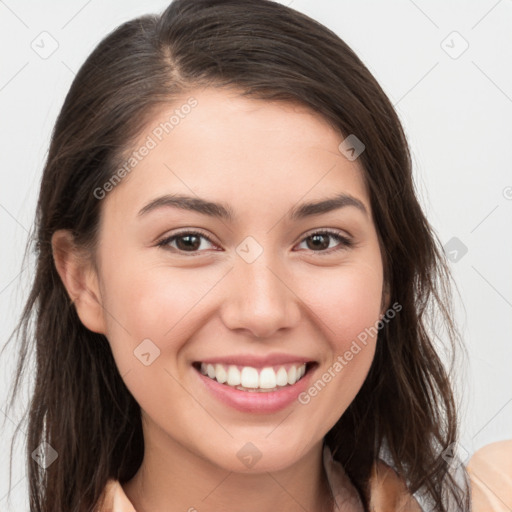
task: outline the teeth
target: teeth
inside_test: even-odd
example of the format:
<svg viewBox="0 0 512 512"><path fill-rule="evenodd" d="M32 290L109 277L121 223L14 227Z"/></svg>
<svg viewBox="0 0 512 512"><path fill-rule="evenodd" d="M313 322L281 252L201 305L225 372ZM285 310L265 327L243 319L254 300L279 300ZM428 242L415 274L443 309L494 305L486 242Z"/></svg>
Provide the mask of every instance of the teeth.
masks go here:
<svg viewBox="0 0 512 512"><path fill-rule="evenodd" d="M258 372L255 368L249 367L244 367L241 372L241 386L249 388L255 388L259 387L259 377Z"/></svg>
<svg viewBox="0 0 512 512"><path fill-rule="evenodd" d="M278 371L276 375L276 384L279 386L286 386L288 382L288 372L284 369L286 368L281 367Z"/></svg>
<svg viewBox="0 0 512 512"><path fill-rule="evenodd" d="M288 374L288 384L293 384L297 379L297 372L295 367L293 366L289 369Z"/></svg>
<svg viewBox="0 0 512 512"><path fill-rule="evenodd" d="M227 376L228 374L227 384L231 386L236 386L241 384L241 378L240 373L236 367L231 365L228 369Z"/></svg>
<svg viewBox="0 0 512 512"><path fill-rule="evenodd" d="M204 375L216 380L221 384L225 384L238 389L254 391L261 390L273 390L279 387L283 387L288 385L292 385L302 378L306 371L306 364L291 364L287 370L284 366L262 368L259 372L255 367L238 367L234 365L212 364L201 363L200 371Z"/></svg>
<svg viewBox="0 0 512 512"><path fill-rule="evenodd" d="M223 366L219 364L218 364L216 365L215 366L215 373L214 377L216 378L219 383L225 383L228 379L228 375Z"/></svg>
<svg viewBox="0 0 512 512"><path fill-rule="evenodd" d="M263 368L260 373L258 383L260 388L267 389L271 389L276 387L277 382L277 378L276 374L272 368ZM242 384L246 387L256 387L254 386L247 386L246 384ZM243 383L243 378L242 381Z"/></svg>

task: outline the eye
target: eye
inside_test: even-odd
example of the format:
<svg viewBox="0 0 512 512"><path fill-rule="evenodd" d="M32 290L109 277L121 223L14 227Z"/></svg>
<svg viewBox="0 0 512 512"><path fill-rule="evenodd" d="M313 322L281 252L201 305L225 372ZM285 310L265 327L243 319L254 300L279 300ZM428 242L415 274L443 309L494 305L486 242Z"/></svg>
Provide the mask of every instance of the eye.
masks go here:
<svg viewBox="0 0 512 512"><path fill-rule="evenodd" d="M335 231L327 230L322 230L311 234L304 238L301 243L305 242L309 246L306 248L315 252L331 254L340 250L352 247L354 244L352 240ZM201 253L202 240L206 240L210 244L215 245L210 238L201 232L197 231L184 231L162 239L156 245L175 252L191 253L189 255L195 255ZM329 239L338 241L338 245L331 248ZM174 242L177 246L173 246Z"/></svg>
<svg viewBox="0 0 512 512"><path fill-rule="evenodd" d="M211 244L214 244L209 237L198 231L183 231L183 232L175 234L160 241L156 245L173 251L193 253L197 253L199 248L201 248L201 239L205 240ZM171 246L175 241L176 243L176 247Z"/></svg>
<svg viewBox="0 0 512 512"><path fill-rule="evenodd" d="M327 230L323 230L321 231L315 232L307 236L301 243L306 242L308 249L317 252L330 254L337 251L350 248L354 245L353 241L347 237L335 231ZM330 247L330 242L328 238L336 240L339 242L334 248ZM311 244L307 242L311 240ZM333 249L331 250L325 250L327 249Z"/></svg>

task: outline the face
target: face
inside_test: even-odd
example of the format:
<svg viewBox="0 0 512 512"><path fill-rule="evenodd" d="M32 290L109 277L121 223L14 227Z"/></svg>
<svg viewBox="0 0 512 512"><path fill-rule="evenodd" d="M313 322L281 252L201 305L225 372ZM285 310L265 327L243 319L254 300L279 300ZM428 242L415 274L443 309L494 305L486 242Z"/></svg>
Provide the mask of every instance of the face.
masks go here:
<svg viewBox="0 0 512 512"><path fill-rule="evenodd" d="M349 161L337 148L344 138L316 113L296 104L246 99L227 89L194 90L154 118L133 148L141 158L103 200L97 259L99 295L102 305L103 327L122 377L142 409L147 447L166 442L230 471L249 471L242 462L243 455L260 454L257 471L271 471L290 466L322 439L354 399L366 376L374 355L376 336L359 341L363 332L376 324L382 314L383 268L378 239L359 161ZM346 199L334 208L302 207L344 195ZM188 208L171 203L171 197L189 196ZM165 124L178 109L172 128ZM305 362L306 373L294 383ZM238 383L249 390L235 389Z"/></svg>

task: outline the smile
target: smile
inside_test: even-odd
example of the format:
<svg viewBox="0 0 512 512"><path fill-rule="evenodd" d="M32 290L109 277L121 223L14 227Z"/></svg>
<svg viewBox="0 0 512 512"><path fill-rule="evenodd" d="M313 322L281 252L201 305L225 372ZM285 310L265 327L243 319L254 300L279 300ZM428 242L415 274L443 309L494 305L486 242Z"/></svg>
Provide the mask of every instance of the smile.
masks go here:
<svg viewBox="0 0 512 512"><path fill-rule="evenodd" d="M195 363L197 369L198 367L202 374L220 383L243 391L256 392L269 392L293 385L297 382L305 375L306 371L307 363L300 363L274 366L270 366L259 369L249 366L242 366L223 364L218 363L214 364L200 363Z"/></svg>
<svg viewBox="0 0 512 512"><path fill-rule="evenodd" d="M315 362L282 363L277 365L247 366L217 362L210 363L198 361L192 364L194 371L207 394L219 403L244 413L251 413L268 414L277 412L298 403L297 398L310 384L319 365Z"/></svg>

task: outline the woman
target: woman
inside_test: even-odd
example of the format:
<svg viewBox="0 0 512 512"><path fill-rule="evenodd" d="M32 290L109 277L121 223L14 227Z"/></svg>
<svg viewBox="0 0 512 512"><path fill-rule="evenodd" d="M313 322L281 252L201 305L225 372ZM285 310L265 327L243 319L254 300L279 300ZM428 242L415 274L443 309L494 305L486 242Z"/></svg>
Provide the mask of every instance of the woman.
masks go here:
<svg viewBox="0 0 512 512"><path fill-rule="evenodd" d="M33 342L38 353L36 383L29 417L28 452L44 445L43 471L32 462L29 472L31 511L78 510L313 510L470 510L465 474L455 479L447 453L457 440L456 415L450 382L434 346L427 318L432 309L444 321L453 344L458 338L450 319L449 273L437 239L415 196L408 145L394 108L366 67L343 41L325 27L294 10L267 0L177 0L160 16L144 16L121 25L98 45L77 74L57 120L42 180L36 219L37 272L20 326L22 346L18 377ZM33 340L26 327L33 314L37 325Z"/></svg>

